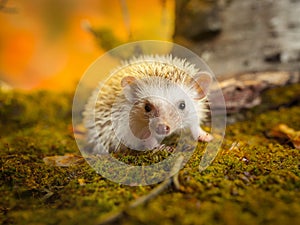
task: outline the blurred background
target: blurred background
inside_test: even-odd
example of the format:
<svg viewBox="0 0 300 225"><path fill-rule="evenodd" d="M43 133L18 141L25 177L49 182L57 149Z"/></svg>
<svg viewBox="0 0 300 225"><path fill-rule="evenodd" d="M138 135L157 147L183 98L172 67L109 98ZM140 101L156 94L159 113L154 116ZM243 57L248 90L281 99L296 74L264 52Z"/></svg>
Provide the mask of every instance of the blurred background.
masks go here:
<svg viewBox="0 0 300 225"><path fill-rule="evenodd" d="M61 91L72 91L88 66L106 51L121 44L132 41L149 39L171 41L176 42L189 48L201 56L218 76L263 70L299 70L300 54L300 24L298 17L300 10L300 1L292 0L273 1L269 0L149 0L142 1L132 0L87 0L83 1L65 0L0 0L0 77L1 85L26 90L47 89Z"/></svg>
<svg viewBox="0 0 300 225"><path fill-rule="evenodd" d="M111 1L95 0L74 1L70 0L11 0L7 1L0 1L0 80L11 86L25 90L40 89L65 90L73 90L81 76L91 63L109 49L132 40L155 39L171 41L174 19L174 1L151 0L142 4L138 1L109 0Z"/></svg>

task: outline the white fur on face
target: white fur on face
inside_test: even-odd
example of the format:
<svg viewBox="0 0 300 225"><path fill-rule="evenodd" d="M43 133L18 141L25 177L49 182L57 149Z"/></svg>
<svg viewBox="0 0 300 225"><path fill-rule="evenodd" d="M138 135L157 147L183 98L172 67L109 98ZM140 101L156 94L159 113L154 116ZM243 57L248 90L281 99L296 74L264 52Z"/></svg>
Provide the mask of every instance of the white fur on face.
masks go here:
<svg viewBox="0 0 300 225"><path fill-rule="evenodd" d="M143 79L137 81L133 91L135 92L136 99L131 99L134 101L138 101L141 99L145 99L155 106L159 112L159 120L165 121L169 124L172 131L174 131L180 128L188 127L190 125L197 123L199 124L199 120L200 120L199 116L203 107L199 107L199 101L193 100L192 92L189 88L184 85L180 85L172 82L171 81L161 77L151 77ZM180 103L184 103L186 108L182 109L179 108ZM154 120L157 121L158 119Z"/></svg>

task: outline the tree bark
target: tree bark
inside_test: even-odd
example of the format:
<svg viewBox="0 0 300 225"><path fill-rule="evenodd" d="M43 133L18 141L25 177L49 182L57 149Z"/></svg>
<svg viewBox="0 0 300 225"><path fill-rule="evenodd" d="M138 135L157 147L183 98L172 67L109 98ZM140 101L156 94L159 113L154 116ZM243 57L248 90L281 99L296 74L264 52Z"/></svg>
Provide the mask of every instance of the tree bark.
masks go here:
<svg viewBox="0 0 300 225"><path fill-rule="evenodd" d="M176 21L174 38L175 42L185 45L195 52L205 60L217 76L232 74L239 74L262 71L300 71L300 0L275 1L265 0L197 0L176 0Z"/></svg>

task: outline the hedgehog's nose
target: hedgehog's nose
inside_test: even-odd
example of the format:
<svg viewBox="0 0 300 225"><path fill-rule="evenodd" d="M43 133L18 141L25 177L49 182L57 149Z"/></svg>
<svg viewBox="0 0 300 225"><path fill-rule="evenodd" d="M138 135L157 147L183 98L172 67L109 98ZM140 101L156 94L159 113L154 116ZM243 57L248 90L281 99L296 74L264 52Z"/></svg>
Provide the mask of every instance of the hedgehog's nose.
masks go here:
<svg viewBox="0 0 300 225"><path fill-rule="evenodd" d="M157 128L156 129L156 133L160 135L165 135L169 134L170 130L170 127L168 125L164 124L158 124Z"/></svg>

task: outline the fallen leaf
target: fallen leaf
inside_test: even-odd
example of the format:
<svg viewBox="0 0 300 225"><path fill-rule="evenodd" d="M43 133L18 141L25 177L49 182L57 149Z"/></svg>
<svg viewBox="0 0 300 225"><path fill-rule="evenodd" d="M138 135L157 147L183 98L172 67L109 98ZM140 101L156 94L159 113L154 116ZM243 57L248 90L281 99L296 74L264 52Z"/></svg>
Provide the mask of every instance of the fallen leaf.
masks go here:
<svg viewBox="0 0 300 225"><path fill-rule="evenodd" d="M76 165L81 164L84 162L84 158L82 156L71 154L66 154L62 156L54 156L44 157L43 160L44 161L46 165L62 167L67 167Z"/></svg>
<svg viewBox="0 0 300 225"><path fill-rule="evenodd" d="M83 178L78 178L78 182L80 186L82 186L86 184L85 181L85 179Z"/></svg>
<svg viewBox="0 0 300 225"><path fill-rule="evenodd" d="M273 128L269 134L269 136L280 139L287 140L291 141L296 149L300 149L300 131L296 131L293 129L289 127L285 124L280 124Z"/></svg>

